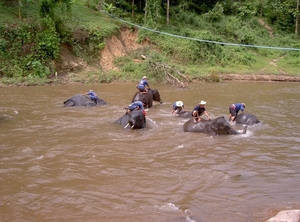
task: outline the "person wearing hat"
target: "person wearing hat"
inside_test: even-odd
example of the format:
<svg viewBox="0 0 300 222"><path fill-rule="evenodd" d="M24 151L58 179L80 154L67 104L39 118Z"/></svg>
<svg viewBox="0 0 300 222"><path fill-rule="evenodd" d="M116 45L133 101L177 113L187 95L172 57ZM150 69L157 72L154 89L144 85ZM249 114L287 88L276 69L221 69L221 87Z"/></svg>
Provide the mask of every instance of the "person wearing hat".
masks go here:
<svg viewBox="0 0 300 222"><path fill-rule="evenodd" d="M231 104L229 107L229 121L231 122L235 121L236 116L237 116L239 111L245 112L244 111L245 107L245 103L234 103L236 104Z"/></svg>
<svg viewBox="0 0 300 222"><path fill-rule="evenodd" d="M139 91L143 93L147 93L147 92L150 88L147 78L147 76L143 76L143 77L139 83L136 87Z"/></svg>
<svg viewBox="0 0 300 222"><path fill-rule="evenodd" d="M172 106L172 114L174 113L178 114L183 110L185 110L185 107L182 101L176 101Z"/></svg>
<svg viewBox="0 0 300 222"><path fill-rule="evenodd" d="M192 112L192 116L194 117L194 123L198 122L196 121L201 121L200 115L201 117L204 113L206 115L209 120L210 118L207 112L206 113L206 109L205 107L206 101L203 101L203 100L198 104L200 105L198 105L194 108Z"/></svg>
<svg viewBox="0 0 300 222"><path fill-rule="evenodd" d="M146 112L144 108L143 103L140 101L135 101L129 105L126 112L130 112L134 110L141 110L143 112L144 116L146 116Z"/></svg>
<svg viewBox="0 0 300 222"><path fill-rule="evenodd" d="M96 103L97 103L98 97L96 93L92 90L88 90L90 91L84 95L90 96L89 97L90 99Z"/></svg>

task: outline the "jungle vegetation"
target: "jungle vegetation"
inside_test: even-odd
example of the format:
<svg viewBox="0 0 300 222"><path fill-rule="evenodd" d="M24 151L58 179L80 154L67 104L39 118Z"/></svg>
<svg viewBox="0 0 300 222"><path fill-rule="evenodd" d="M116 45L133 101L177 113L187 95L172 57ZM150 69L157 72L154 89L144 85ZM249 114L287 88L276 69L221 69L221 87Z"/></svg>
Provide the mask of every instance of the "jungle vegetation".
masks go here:
<svg viewBox="0 0 300 222"><path fill-rule="evenodd" d="M2 0L0 5L0 77L2 82L7 83L11 81L31 81L35 84L49 81L67 73L58 64L63 60L62 53L63 47L68 48L75 56L80 58L92 65L96 65L101 51L105 46L105 39L119 32L121 27L127 26L130 30L139 27L139 42L148 39L160 50L153 50L149 47L145 47L138 52L147 55L147 60L140 63L131 62L138 54L134 53L123 58L117 58L115 64L119 67L119 71L104 72L100 66L96 73L98 82L108 82L118 79L135 79L145 73L151 74L153 78L159 81L167 76L159 75L168 67L169 71L193 78L210 75L218 81L218 74L231 73L247 74L258 72L263 69L265 74L278 75L299 75L300 59L299 16L299 0L125 0ZM276 61L276 66L269 65L271 61ZM94 77L88 81L95 81Z"/></svg>

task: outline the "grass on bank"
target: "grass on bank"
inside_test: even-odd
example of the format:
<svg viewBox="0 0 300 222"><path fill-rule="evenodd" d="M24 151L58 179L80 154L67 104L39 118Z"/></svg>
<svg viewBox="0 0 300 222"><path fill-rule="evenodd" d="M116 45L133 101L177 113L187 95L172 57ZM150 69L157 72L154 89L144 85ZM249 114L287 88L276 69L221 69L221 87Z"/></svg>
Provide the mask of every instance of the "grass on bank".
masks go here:
<svg viewBox="0 0 300 222"><path fill-rule="evenodd" d="M153 43L152 47L144 47L121 58L115 58L114 62L118 69L107 72L97 68L84 72L69 72L68 78L60 75L57 79L64 78L64 80L57 80L54 74L57 70L52 69L50 74L52 81L47 78L35 78L20 74L13 78L5 77L0 80L4 83L26 84L31 85L53 83L59 83L67 79L75 82L88 83L107 83L115 81L135 81L145 74L150 75L153 81L164 82L164 73L160 70L155 70L148 61L134 62L139 59L141 53L146 54L151 61L168 65L177 69L191 79L203 79L207 81L220 81L219 75L231 73L238 74L262 74L279 75L283 74L292 75L299 75L300 59L299 51L292 52L279 50L220 45L177 38L142 30L139 30L139 40L148 39ZM275 30L274 37L270 36L267 30L258 22L258 18L254 17L247 20L242 20L236 17L224 17L221 21L212 23L206 21L203 16L179 12L176 18L171 18L170 26L160 25L157 30L176 35L200 39L223 42L284 47L300 47L298 36L284 34ZM103 13L88 8L85 1L78 0L73 3L71 14L63 15L65 39L63 41L71 45L72 51L77 57L81 57L91 65L95 65L99 58L99 54L105 46L105 39L119 32L120 27L124 25ZM18 24L31 22L39 19L38 10L38 5L29 0L22 9L22 20L18 19L17 6L0 7L0 23L17 28ZM17 67L17 58L7 61L6 65L15 64L10 68L21 71L23 66Z"/></svg>

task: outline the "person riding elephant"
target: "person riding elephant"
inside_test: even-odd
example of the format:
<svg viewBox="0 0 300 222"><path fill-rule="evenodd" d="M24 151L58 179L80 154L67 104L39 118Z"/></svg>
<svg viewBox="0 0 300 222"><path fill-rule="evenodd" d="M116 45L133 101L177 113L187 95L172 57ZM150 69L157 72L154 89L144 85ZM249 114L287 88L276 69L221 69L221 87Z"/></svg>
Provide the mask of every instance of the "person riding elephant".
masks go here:
<svg viewBox="0 0 300 222"><path fill-rule="evenodd" d="M194 132L207 134L212 136L221 135L231 135L240 134L239 132L234 129L226 119L222 116L215 119L208 120L202 119L201 121L194 123L194 122L193 118L187 121L183 126L183 130L186 132ZM246 127L245 125L242 134L246 133L247 129L247 125Z"/></svg>
<svg viewBox="0 0 300 222"><path fill-rule="evenodd" d="M150 88L147 78L147 76L143 76L143 77L139 83L136 87L141 93L147 93Z"/></svg>
<svg viewBox="0 0 300 222"><path fill-rule="evenodd" d="M143 103L140 101L136 101L132 103L127 107L129 108L124 108L128 111L126 112L132 112L134 110L141 110L144 114L146 117L146 112L144 108Z"/></svg>
<svg viewBox="0 0 300 222"><path fill-rule="evenodd" d="M234 121L237 116L239 112L240 111L244 112L245 106L246 108L245 103L234 103L236 104L231 104L229 107L229 121L232 122Z"/></svg>
<svg viewBox="0 0 300 222"><path fill-rule="evenodd" d="M242 124L252 126L252 125L260 123L260 120L255 116L249 113L244 113L237 115L235 119L237 125L238 124Z"/></svg>
<svg viewBox="0 0 300 222"><path fill-rule="evenodd" d="M141 101L143 103L144 107L148 108L152 107L153 103L153 101L157 101L161 103L163 103L162 101L159 93L158 90L154 89L150 89L149 88L148 93L144 93L136 92L132 99L132 102L139 101Z"/></svg>
<svg viewBox="0 0 300 222"><path fill-rule="evenodd" d="M119 124L120 124L125 128L129 127L128 126L132 129L138 129L145 128L146 126L146 118L143 111L139 109L138 110L134 109L132 111L128 112L127 112L115 122Z"/></svg>
<svg viewBox="0 0 300 222"><path fill-rule="evenodd" d="M91 100L90 97L85 94L84 95L80 94L76 94L78 95L75 95L63 102L65 107L79 106L83 106L90 107L101 105L106 105L107 103L105 101L98 97L97 98L96 100Z"/></svg>
<svg viewBox="0 0 300 222"><path fill-rule="evenodd" d="M90 99L96 103L97 103L98 97L96 93L92 90L88 90L90 91L85 94L85 95L89 96Z"/></svg>

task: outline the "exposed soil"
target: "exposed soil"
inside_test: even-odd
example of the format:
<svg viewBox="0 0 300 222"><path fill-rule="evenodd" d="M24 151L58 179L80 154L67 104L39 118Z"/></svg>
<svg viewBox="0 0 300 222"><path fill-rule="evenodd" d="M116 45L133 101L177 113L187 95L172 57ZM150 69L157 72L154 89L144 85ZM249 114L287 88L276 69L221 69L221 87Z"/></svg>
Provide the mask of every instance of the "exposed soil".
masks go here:
<svg viewBox="0 0 300 222"><path fill-rule="evenodd" d="M141 43L142 44L137 43L138 34L138 30L130 30L125 28L121 30L119 35L115 35L110 38L106 40L106 47L102 50L100 59L99 64L104 71L118 70L118 66L114 65L114 60L119 57L122 57L145 46L153 46L149 41L145 41ZM220 78L225 81L267 81L290 82L300 82L300 77L291 76L286 73L282 70L280 75L270 75L264 74L264 68L257 73L254 73L250 75L230 74L221 74ZM76 58L66 46L63 46L63 50L61 50L61 55L62 61L60 61L58 66L58 70L67 70L68 73L71 73L79 68L80 68L81 72L76 74L85 73L95 68L89 66L81 59ZM271 28L264 23L263 20L258 20L260 24L264 26L268 30L270 35L273 36L273 32ZM270 61L269 65L273 66L277 66L277 62L284 57L280 57L280 58ZM64 82L68 83L68 76L65 76ZM143 59L142 54L140 60L136 60L135 62L143 61L141 60Z"/></svg>
<svg viewBox="0 0 300 222"><path fill-rule="evenodd" d="M258 19L258 22L268 30L270 36L273 37L275 36L273 36L273 32L272 28L267 25L262 19Z"/></svg>
<svg viewBox="0 0 300 222"><path fill-rule="evenodd" d="M118 69L114 64L113 62L115 58L124 56L130 52L147 45L149 45L149 41L145 41L141 44L137 44L137 39L138 35L137 30L132 31L128 29L123 29L120 34L119 36L112 36L110 39L106 40L106 45L104 49L102 50L101 55L100 64L104 71L114 70Z"/></svg>
<svg viewBox="0 0 300 222"><path fill-rule="evenodd" d="M121 56L125 56L128 52L136 50L146 45L150 45L149 41L146 41L141 44L137 44L137 34L138 36L137 30L133 31L124 28L119 36L114 36L106 41L106 45L104 49L101 54L100 66L106 71L119 69L113 63L114 59ZM286 73L282 71L282 75L266 75L263 73L264 69L262 69L256 74L250 75L228 74L222 74L221 76L222 80L248 81L270 81L293 82L300 82L300 77L296 77L287 75ZM273 32L271 28L264 23L262 19L258 21L268 30L270 35L273 36ZM282 57L275 60L270 61L269 65L277 66L277 62L284 57Z"/></svg>

